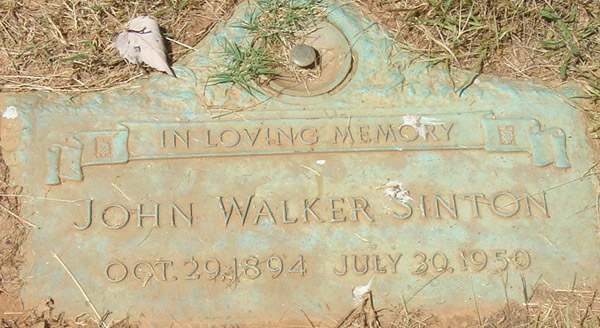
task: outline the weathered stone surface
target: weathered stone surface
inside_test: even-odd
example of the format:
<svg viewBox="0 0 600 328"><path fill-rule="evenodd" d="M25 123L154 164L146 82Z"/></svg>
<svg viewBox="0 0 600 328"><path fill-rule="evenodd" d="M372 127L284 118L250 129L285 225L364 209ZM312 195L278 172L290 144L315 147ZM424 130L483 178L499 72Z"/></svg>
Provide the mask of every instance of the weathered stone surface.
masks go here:
<svg viewBox="0 0 600 328"><path fill-rule="evenodd" d="M218 28L199 45L199 51L173 67L179 79L159 75L121 89L72 97L49 94L1 95L0 108L16 107L18 118L2 120L2 148L16 183L25 187L21 216L38 225L27 240L23 298L27 307L50 295L58 308L72 315L91 310L75 284L52 254L60 256L99 311L111 310L117 316L130 315L149 326L164 327L170 324L306 324L305 312L315 323L341 319L353 305L352 288L372 282L377 305L405 302L410 307L422 306L439 314L475 314L475 299L481 312L501 307L508 298L523 302L523 280L530 286L543 279L550 286L571 288L575 274L578 282L597 287L600 269L596 225L596 176L591 169L594 155L585 133L584 115L564 101L578 90L556 92L539 85L481 77L460 96L453 89L454 83L446 71L410 63L410 54L395 52L386 34L351 7L335 7L328 18L352 44L353 71L334 92L311 97L252 96L234 88L204 83L219 62L220 41L243 39L243 32L228 25ZM228 24L239 20L247 9L241 6Z"/></svg>

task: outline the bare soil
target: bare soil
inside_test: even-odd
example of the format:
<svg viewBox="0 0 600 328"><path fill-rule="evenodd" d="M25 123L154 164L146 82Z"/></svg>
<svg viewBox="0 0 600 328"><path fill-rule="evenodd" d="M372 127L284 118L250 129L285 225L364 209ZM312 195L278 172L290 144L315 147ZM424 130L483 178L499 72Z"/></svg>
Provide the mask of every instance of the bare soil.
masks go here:
<svg viewBox="0 0 600 328"><path fill-rule="evenodd" d="M17 197L1 196L0 199L0 310L0 319L22 311L22 307L19 297L21 283L18 272L20 262L19 251L20 246L26 236L26 229L10 212L14 213L18 215L19 211L19 202ZM0 194L7 195L20 194L22 188L9 185L10 178L8 167L2 159L0 159Z"/></svg>
<svg viewBox="0 0 600 328"><path fill-rule="evenodd" d="M64 1L8 0L0 2L0 63L0 92L18 92L36 90L59 92L78 92L103 90L128 83L133 80L147 76L149 71L146 67L128 64L118 55L113 45L117 34L127 29L128 20L138 16L149 15L157 19L166 36L171 40L167 45L170 61L175 62L201 40L215 23L225 18L238 0L209 1L171 0L134 1L122 0L96 0L92 1L74 0Z"/></svg>

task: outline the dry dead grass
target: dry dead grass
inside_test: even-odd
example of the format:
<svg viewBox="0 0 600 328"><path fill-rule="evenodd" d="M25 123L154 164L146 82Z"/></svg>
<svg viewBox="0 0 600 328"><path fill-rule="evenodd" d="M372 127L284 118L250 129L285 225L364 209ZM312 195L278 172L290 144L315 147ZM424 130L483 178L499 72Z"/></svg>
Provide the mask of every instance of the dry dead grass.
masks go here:
<svg viewBox="0 0 600 328"><path fill-rule="evenodd" d="M394 33L399 42L411 50L422 54L422 60L479 72L519 78L532 78L557 82L567 79L581 81L591 97L597 101L600 97L600 0L594 0L405 0L351 0L361 3ZM102 0L85 1L81 0L2 0L0 4L0 62L5 63L0 68L0 91L51 90L69 92L100 90L124 84L146 74L144 68L126 64L113 48L113 41L117 33L123 30L130 19L142 14L149 14L156 17L169 38L178 42L168 42L172 48L170 59L174 62L189 50L185 45L195 46L214 22L222 19L239 0L154 0L150 1Z"/></svg>
<svg viewBox="0 0 600 328"><path fill-rule="evenodd" d="M400 305L390 309L375 309L373 305L372 294L368 293L362 303L350 311L346 317L340 319L339 324L327 326L333 328L422 328L455 327L504 328L526 327L531 328L564 328L576 327L585 328L600 327L600 298L596 291L590 290L555 290L539 288L526 304L513 302L509 303L491 315L479 317L475 308L468 314L446 318L441 317L418 308L408 308ZM5 328L37 327L42 328L67 328L84 327L95 328L100 327L98 321L85 314L75 318L66 318L63 313L57 313L53 311L54 304L51 299L47 299L34 309L30 309L17 316L12 320L4 320L0 321L0 327ZM109 320L110 312L105 315L106 328L137 328L138 324L131 322L126 318L118 321ZM307 318L306 327L316 327L314 323Z"/></svg>
<svg viewBox="0 0 600 328"><path fill-rule="evenodd" d="M444 318L427 312L420 309L410 308L400 305L392 309L382 309L375 311L370 296L361 304L348 314L336 328L418 328L443 327L513 328L518 327L538 328L577 327L583 328L600 327L600 300L595 290L553 290L547 286L537 288L526 303L510 302L496 312L486 316L479 316L478 311L475 307L467 314Z"/></svg>
<svg viewBox="0 0 600 328"><path fill-rule="evenodd" d="M74 92L100 90L121 85L144 75L147 71L142 67L125 63L114 49L113 44L116 35L125 29L129 20L145 13L157 18L167 37L174 41L170 42L170 61L175 61L189 50L185 45L194 45L199 42L214 23L222 19L238 0L211 1L197 0L153 0L149 1L107 0L52 0L48 1L32 0L2 0L0 4L0 75L0 92L39 90Z"/></svg>
<svg viewBox="0 0 600 328"><path fill-rule="evenodd" d="M600 1L596 0L458 0L454 1L438 0L354 0L366 5L381 22L394 33L397 40L407 48L422 55L421 60L470 70L476 73L487 73L521 79L538 79L553 83L560 82L567 79L581 82L588 92L591 99L597 102L600 96Z"/></svg>
<svg viewBox="0 0 600 328"><path fill-rule="evenodd" d="M21 282L18 273L17 269L20 263L17 254L27 232L27 227L20 222L11 213L19 213L19 200L15 197L0 197L0 294L8 295L11 297L18 297L21 286ZM22 188L9 185L9 168L0 157L0 194L7 195L20 194ZM0 300L0 307L2 302Z"/></svg>

